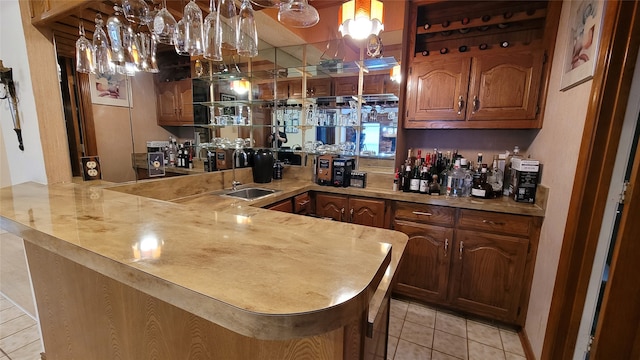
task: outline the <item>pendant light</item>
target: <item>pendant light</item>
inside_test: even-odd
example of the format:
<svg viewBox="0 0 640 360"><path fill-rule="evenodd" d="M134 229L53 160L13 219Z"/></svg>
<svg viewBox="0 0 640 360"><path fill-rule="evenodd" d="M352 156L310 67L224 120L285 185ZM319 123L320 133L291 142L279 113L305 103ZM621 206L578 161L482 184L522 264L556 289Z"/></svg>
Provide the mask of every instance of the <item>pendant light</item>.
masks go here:
<svg viewBox="0 0 640 360"><path fill-rule="evenodd" d="M377 36L384 29L383 20L383 3L379 0L351 0L341 5L339 13L339 30L343 37L348 36L356 40L361 40L365 39L371 35Z"/></svg>

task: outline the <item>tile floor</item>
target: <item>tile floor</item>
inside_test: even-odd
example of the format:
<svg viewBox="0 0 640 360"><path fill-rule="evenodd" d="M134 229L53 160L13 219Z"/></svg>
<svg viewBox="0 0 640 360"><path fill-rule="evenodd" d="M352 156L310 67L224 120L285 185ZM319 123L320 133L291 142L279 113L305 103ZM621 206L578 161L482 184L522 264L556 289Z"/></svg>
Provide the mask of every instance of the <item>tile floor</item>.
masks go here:
<svg viewBox="0 0 640 360"><path fill-rule="evenodd" d="M40 334L36 320L15 304L0 294L0 360L40 360L40 354L42 351L42 345L40 339Z"/></svg>
<svg viewBox="0 0 640 360"><path fill-rule="evenodd" d="M392 299L389 329L388 360L486 360L526 360L525 355L518 334L511 329L500 327L479 321L469 319L417 303L403 300Z"/></svg>

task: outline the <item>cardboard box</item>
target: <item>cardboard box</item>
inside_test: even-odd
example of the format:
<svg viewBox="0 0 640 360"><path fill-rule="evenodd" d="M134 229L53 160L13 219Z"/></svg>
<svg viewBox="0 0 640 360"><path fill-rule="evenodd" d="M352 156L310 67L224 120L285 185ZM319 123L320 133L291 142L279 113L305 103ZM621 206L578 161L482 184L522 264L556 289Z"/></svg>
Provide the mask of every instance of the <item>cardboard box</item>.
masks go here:
<svg viewBox="0 0 640 360"><path fill-rule="evenodd" d="M538 171L521 171L512 169L512 177L510 193L516 202L521 202L534 203L538 179Z"/></svg>
<svg viewBox="0 0 640 360"><path fill-rule="evenodd" d="M533 172L538 172L539 170L539 161L530 159L513 158L511 162L511 168L518 171Z"/></svg>

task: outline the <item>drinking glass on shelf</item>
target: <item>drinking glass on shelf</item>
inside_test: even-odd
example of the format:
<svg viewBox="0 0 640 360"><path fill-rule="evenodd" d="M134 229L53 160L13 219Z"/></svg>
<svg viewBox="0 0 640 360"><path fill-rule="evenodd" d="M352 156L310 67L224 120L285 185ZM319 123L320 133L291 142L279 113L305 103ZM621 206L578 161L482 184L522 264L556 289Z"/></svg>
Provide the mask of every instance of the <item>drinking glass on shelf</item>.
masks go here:
<svg viewBox="0 0 640 360"><path fill-rule="evenodd" d="M95 20L96 25L93 37L93 44L96 60L96 72L100 74L115 74L115 67L112 61L111 54L111 50L107 38L107 36L103 28L103 22L101 14L97 13Z"/></svg>
<svg viewBox="0 0 640 360"><path fill-rule="evenodd" d="M122 6L125 16L129 21L140 24L146 24L152 20L150 13L150 9L144 0L122 0Z"/></svg>
<svg viewBox="0 0 640 360"><path fill-rule="evenodd" d="M95 73L95 63L96 61L93 44L85 37L85 33L83 24L82 19L80 19L79 28L79 33L80 37L76 42L76 71L82 73Z"/></svg>
<svg viewBox="0 0 640 360"><path fill-rule="evenodd" d="M183 17L182 19L177 22L177 24L174 35L174 46L176 51L178 55L188 56L189 54L186 47L186 25Z"/></svg>
<svg viewBox="0 0 640 360"><path fill-rule="evenodd" d="M249 0L243 0L240 9L238 16L238 22L237 41L236 41L238 56L253 57L258 56L258 37L255 19L254 15L254 11Z"/></svg>
<svg viewBox="0 0 640 360"><path fill-rule="evenodd" d="M162 0L163 7L158 12L155 16L153 22L153 31L156 35L158 41L164 44L170 45L174 45L174 38L177 25L177 22L173 16L168 10L166 6L166 0Z"/></svg>
<svg viewBox="0 0 640 360"><path fill-rule="evenodd" d="M228 50L235 50L236 46L238 26L238 21L236 13L236 6L234 0L218 0L219 22L220 26L221 38L222 43L221 44L222 48Z"/></svg>
<svg viewBox="0 0 640 360"><path fill-rule="evenodd" d="M210 4L209 8L210 12L204 20L204 44L203 55L205 59L216 61L222 61L222 52L221 48L222 42L221 37L219 13L215 6L215 0L210 0Z"/></svg>
<svg viewBox="0 0 640 360"><path fill-rule="evenodd" d="M317 10L313 6L309 5L307 0L294 0L290 2L281 4L278 14L278 19L283 25L299 28L307 28L316 25L319 21L319 15Z"/></svg>
<svg viewBox="0 0 640 360"><path fill-rule="evenodd" d="M203 55L203 19L202 12L194 0L190 0L188 4L184 7L183 18L185 29L185 50L192 56Z"/></svg>

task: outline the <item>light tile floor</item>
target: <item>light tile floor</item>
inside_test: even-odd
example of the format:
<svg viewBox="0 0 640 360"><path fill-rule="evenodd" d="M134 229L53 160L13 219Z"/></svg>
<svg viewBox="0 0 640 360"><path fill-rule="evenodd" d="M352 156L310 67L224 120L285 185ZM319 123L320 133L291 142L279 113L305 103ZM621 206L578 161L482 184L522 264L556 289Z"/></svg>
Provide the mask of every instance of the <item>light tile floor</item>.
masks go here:
<svg viewBox="0 0 640 360"><path fill-rule="evenodd" d="M0 295L0 360L41 360L40 355L42 348L38 326L36 322L32 317L1 294Z"/></svg>
<svg viewBox="0 0 640 360"><path fill-rule="evenodd" d="M468 319L454 314L409 301L392 299L390 317L387 360L394 360L492 360L525 360L525 354L518 334L512 329L497 326L477 320Z"/></svg>

